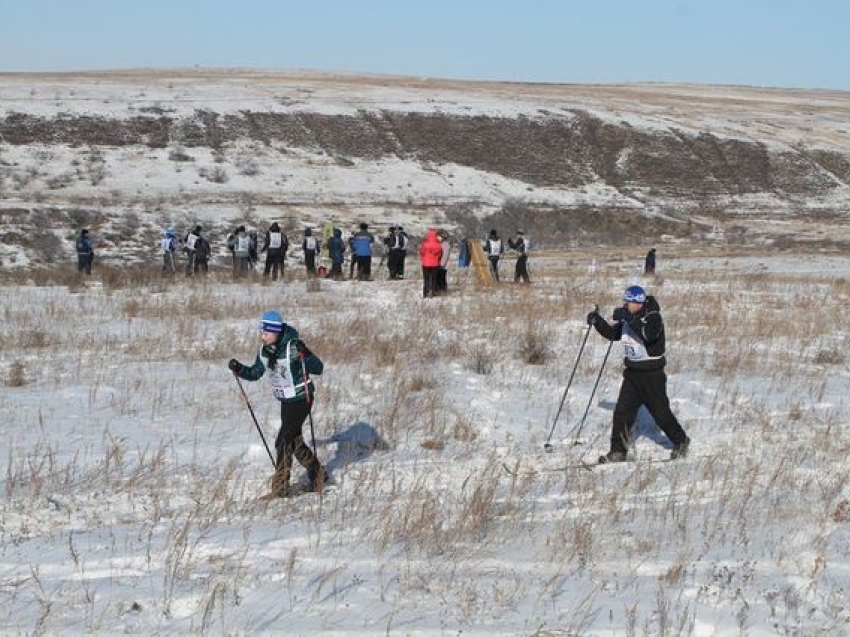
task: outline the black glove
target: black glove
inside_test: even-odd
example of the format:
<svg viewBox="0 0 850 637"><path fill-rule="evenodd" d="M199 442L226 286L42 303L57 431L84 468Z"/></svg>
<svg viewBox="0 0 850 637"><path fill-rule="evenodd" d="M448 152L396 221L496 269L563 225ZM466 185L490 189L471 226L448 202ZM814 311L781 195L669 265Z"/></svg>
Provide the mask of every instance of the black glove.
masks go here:
<svg viewBox="0 0 850 637"><path fill-rule="evenodd" d="M235 359L231 359L228 364L228 368L237 376L242 370L243 366L240 362Z"/></svg>
<svg viewBox="0 0 850 637"><path fill-rule="evenodd" d="M633 320L633 314L629 312L627 308L623 307L619 307L614 310L613 315L613 321L629 323Z"/></svg>
<svg viewBox="0 0 850 637"><path fill-rule="evenodd" d="M586 320L587 321L587 325L591 326L595 325L598 320L601 316L598 311L599 310L595 310L588 313Z"/></svg>

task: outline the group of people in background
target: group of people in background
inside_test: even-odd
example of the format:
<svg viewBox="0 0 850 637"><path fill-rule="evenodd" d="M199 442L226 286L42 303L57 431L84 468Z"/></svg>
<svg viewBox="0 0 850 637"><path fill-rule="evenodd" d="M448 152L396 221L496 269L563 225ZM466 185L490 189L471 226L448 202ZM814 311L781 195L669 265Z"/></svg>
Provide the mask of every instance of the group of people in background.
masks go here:
<svg viewBox="0 0 850 637"><path fill-rule="evenodd" d="M517 254L514 277L514 282L528 284L530 280L528 269L528 253L530 249L530 242L525 236L525 231L517 228L515 237L507 240L508 248ZM483 249L489 260L491 275L495 281L500 282L499 263L505 251L505 247L496 230L491 229L487 238L483 243Z"/></svg>
<svg viewBox="0 0 850 637"><path fill-rule="evenodd" d="M324 237L314 235L312 228L304 228L301 246L307 277L319 276L339 280L344 278L343 267L348 251L350 260L349 279L370 280L376 240L367 223L360 223L345 241L341 229L329 223ZM230 254L234 278L242 278L258 270L260 255L266 255L262 275L275 281L283 278L290 241L277 222L273 222L265 233L260 246L256 229L248 231L244 225L237 226L227 237L226 246ZM182 254L185 261L183 269L187 277L208 272L212 246L203 234L201 225L196 225L180 238L174 227L167 227L160 242L162 275L172 275L178 272L178 255ZM448 272L453 243L445 229L429 229L420 245L420 257L423 275L423 296L428 297L446 293L448 289ZM381 266L386 262L388 280L402 280L405 276L405 268L410 238L401 226L391 226L380 244L383 251ZM515 236L507 241L507 248L517 254L514 277L516 283L529 283L528 258L530 243L523 230L518 229ZM496 282L500 280L499 265L506 248L497 231L493 228L481 245L489 261L491 275ZM94 244L87 229L82 229L75 242L79 272L90 275L94 256ZM458 240L458 267L464 272L471 264L470 240L463 237ZM654 247L646 257L646 273L654 273ZM320 263L323 247L330 262L330 270Z"/></svg>
<svg viewBox="0 0 850 637"><path fill-rule="evenodd" d="M162 263L162 273L167 276L177 272L177 255L182 243L182 249L186 256L185 273L187 277L195 274L208 272L211 247L208 241L202 235L202 229L201 225L196 225L192 230L188 231L180 242L175 229L171 227L167 228L161 241Z"/></svg>

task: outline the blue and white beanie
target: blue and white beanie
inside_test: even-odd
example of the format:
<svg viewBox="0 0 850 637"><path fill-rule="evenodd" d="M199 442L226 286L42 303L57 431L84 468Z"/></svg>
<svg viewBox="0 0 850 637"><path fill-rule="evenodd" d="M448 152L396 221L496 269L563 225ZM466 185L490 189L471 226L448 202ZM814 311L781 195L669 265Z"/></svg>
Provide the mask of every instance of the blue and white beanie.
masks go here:
<svg viewBox="0 0 850 637"><path fill-rule="evenodd" d="M625 302L632 302L640 304L645 303L647 296L645 290L639 286L635 285L627 288L624 293L622 299Z"/></svg>
<svg viewBox="0 0 850 637"><path fill-rule="evenodd" d="M260 327L261 331L275 333L282 333L284 323L280 313L275 311L267 311L262 314L260 322Z"/></svg>

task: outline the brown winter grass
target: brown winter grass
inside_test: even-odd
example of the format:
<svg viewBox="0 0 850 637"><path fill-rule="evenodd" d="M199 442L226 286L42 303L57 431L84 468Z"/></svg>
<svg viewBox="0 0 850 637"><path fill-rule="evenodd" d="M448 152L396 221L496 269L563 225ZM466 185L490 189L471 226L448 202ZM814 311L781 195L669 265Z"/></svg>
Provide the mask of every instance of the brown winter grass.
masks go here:
<svg viewBox="0 0 850 637"><path fill-rule="evenodd" d="M2 370L6 391L61 389L69 372L88 383L92 410L103 404L107 386L121 385L121 375L104 366L104 357L130 364L171 364L223 373L229 356L247 356L257 345L255 319L266 308L279 306L327 365L316 413L320 439L352 423L352 402L388 445L386 451L339 469L335 496L304 501L297 513L320 544L322 536L367 520L357 538L379 554L401 551L424 560L422 572L399 577L400 591L457 600L456 619L470 621L482 615L467 584L427 558L439 554L474 573L481 554L523 546L530 535L542 542L532 552L546 574L538 594L555 600L567 579L583 572L600 579L636 577L641 563L666 563L652 611L623 608L621 619L633 633L692 632L692 608L678 596L683 581L703 582L696 602L733 608L734 590L753 585L756 560L802 576L814 587L822 583L828 533L847 501L847 472L800 473L797 467L840 467L850 447L837 412L811 409L845 367L846 340L825 317L840 316L850 296L848 281L826 277L689 270L649 285L661 302L670 335L668 347L671 397L681 376L698 369L712 395L702 405L731 428L723 454L674 465L637 464L626 472L597 475L581 469L544 472L527 450L542 443L549 421L529 424L528 439L505 442L515 476L503 470L503 456L491 450L501 417L452 392L454 374L480 378L484 392L505 392L521 387L556 406L584 332L584 316L596 303L607 316L630 273L613 261L589 277L585 262L536 263L537 280L529 288L505 284L487 292L469 285L441 299L421 300L418 280L365 284L324 282L312 293L297 279L277 286L222 277L162 279L151 272L101 275L99 288L68 281L43 280L38 304L29 285L5 285ZM65 454L51 441L29 451L9 448L6 462L5 507L43 500L69 518L72 511L96 525L97 509L85 507L86 492L103 491L115 502L132 502L151 561L162 570L161 609L169 614L182 585L205 573L197 624L200 631L249 584L240 576L244 555L236 551L212 574L198 553L215 527L238 517L247 528L263 519L261 511L244 509L244 502L257 487L257 470L236 459L175 465L174 441L165 436L157 446L139 451L118 437L108 440L99 459ZM203 390L151 374L126 381L133 385L109 399L115 415L156 419L181 406L186 422L213 426L224 417L205 403ZM745 556L757 537L773 538L777 551L724 567L701 555L709 547L737 547ZM777 521L791 527L803 517L809 526L817 563L806 563L793 547L784 548ZM594 337L579 374L592 379L604 346ZM330 565L312 592L317 596L347 572L347 564ZM588 430L600 448L607 437L607 419L596 414ZM70 362L62 371L39 365L39 358L61 350ZM506 606L527 593L510 587L507 570L498 596ZM782 410L767 395L787 391L790 378L797 387ZM617 386L618 354L613 355L602 388ZM590 621L592 603L575 610L573 629ZM759 378L760 393L749 396L737 382L743 378ZM779 459L769 448L788 438L798 445ZM287 567L282 582L305 577L294 562ZM56 611L46 600L40 627L49 627ZM167 527L165 548L155 548L155 528ZM378 305L372 296L394 284L398 289ZM462 479L451 482L440 469L449 464ZM810 443L834 435L833 448ZM664 547L677 547L677 559L668 562ZM622 570L612 575L605 565L613 558ZM62 517L50 523L61 534ZM87 579L82 555L79 578ZM539 503L542 493L556 504ZM284 521L297 514L283 509Z"/></svg>

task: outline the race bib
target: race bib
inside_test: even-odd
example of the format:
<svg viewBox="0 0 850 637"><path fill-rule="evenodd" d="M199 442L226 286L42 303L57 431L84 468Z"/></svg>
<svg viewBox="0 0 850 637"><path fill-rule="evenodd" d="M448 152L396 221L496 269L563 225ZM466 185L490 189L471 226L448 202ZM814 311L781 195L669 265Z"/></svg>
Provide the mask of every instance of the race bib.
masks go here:
<svg viewBox="0 0 850 637"><path fill-rule="evenodd" d="M657 358L650 356L643 342L637 336L628 325L624 324L621 339L624 349L624 353L626 358L632 361L640 361Z"/></svg>

